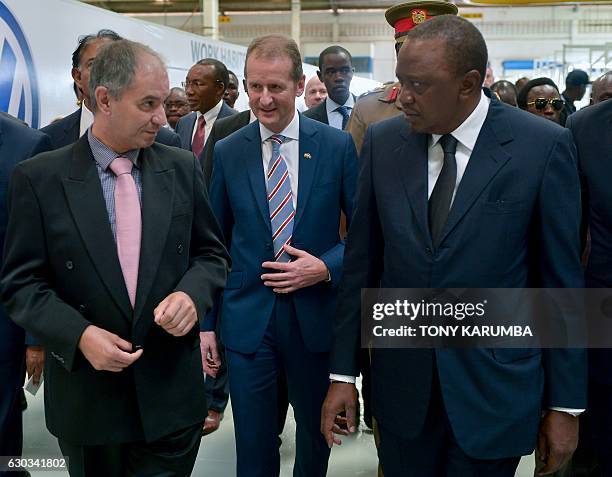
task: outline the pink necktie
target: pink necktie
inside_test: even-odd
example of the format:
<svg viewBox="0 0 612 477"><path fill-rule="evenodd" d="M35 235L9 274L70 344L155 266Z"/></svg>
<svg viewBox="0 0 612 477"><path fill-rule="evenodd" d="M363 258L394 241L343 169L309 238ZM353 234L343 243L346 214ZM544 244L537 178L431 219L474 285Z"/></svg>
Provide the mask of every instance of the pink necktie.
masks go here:
<svg viewBox="0 0 612 477"><path fill-rule="evenodd" d="M115 190L114 195L115 201L116 235L117 251L125 283L132 306L134 308L137 286L141 238L141 211L138 193L135 182L131 174L133 163L128 158L119 156L110 163L110 168L116 176Z"/></svg>
<svg viewBox="0 0 612 477"><path fill-rule="evenodd" d="M205 141L205 124L206 124L203 114L198 119L197 128L194 136L192 142L192 151L197 159L201 154L204 147Z"/></svg>

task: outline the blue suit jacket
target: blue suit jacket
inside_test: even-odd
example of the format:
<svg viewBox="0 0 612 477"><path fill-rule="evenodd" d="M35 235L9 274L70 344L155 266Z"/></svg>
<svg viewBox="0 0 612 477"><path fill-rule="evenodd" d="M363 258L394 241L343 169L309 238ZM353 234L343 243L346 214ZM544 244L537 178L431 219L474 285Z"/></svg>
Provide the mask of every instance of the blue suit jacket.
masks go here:
<svg viewBox="0 0 612 477"><path fill-rule="evenodd" d="M455 196L439 247L434 250L428 224L428 135L412 132L403 116L376 123L369 127L360 158L360 171L355 214L349 231L330 366L333 373L357 376L360 339L360 289L365 288L520 288L532 287L581 288L583 284L579 255L580 194L574 146L569 132L553 123L493 100ZM438 373L445 407L456 439L470 457L488 459L530 454L534 448L542 410L552 406L580 409L586 406L586 357L584 351L525 349L374 349L372 358L373 412L379 425L409 439L421 431L427 413L434 368Z"/></svg>
<svg viewBox="0 0 612 477"><path fill-rule="evenodd" d="M51 139L53 145L53 149L57 149L73 143L79 140L81 112L81 107L79 109L67 116L57 121L42 128L41 131L48 135ZM177 134L166 128L161 128L156 138L156 142L170 146L177 147L181 147L181 143Z"/></svg>
<svg viewBox="0 0 612 477"><path fill-rule="evenodd" d="M612 233L612 189L610 185L612 178L612 161L609 154L612 149L612 101L609 100L581 110L569 116L566 125L572 132L578 149L579 167L581 172L583 189L583 210L591 234L591 246L586 273L586 286L594 288L612 288L612 244L610 240ZM592 349L589 354L589 366L590 376L599 382L612 384L612 349Z"/></svg>
<svg viewBox="0 0 612 477"><path fill-rule="evenodd" d="M273 261L273 250L265 181L264 176L259 122L255 121L216 144L214 152L214 165L210 193L211 206L220 224L229 248L233 264L223 295L220 320L222 339L228 349L250 354L258 349L273 310L275 295L271 288L264 286L260 276L264 271L260 265L266 261ZM357 164L354 144L349 134L300 116L298 200L292 242L294 247L304 250L324 261L331 274L331 281L298 290L291 295L306 346L315 353L329 350L331 342L331 315L335 307L337 288L343 263L344 244L339 235L339 222L341 209L348 218L352 217ZM214 309L204 322L203 329L214 330L216 315Z"/></svg>
<svg viewBox="0 0 612 477"><path fill-rule="evenodd" d="M194 127L197 115L197 112L192 112L179 119L175 130L180 139L180 147L191 151L191 145ZM224 102L216 119L219 119L239 113Z"/></svg>
<svg viewBox="0 0 612 477"><path fill-rule="evenodd" d="M4 246L7 222L7 189L10 176L16 164L41 152L51 149L51 143L48 136L27 126L11 116L0 113L0 164L0 254ZM9 319L1 305L0 307L0 363L12 363L15 358L23 359L22 349L24 342L24 331ZM0 414L0 422L4 416ZM0 405L0 413L3 411Z"/></svg>

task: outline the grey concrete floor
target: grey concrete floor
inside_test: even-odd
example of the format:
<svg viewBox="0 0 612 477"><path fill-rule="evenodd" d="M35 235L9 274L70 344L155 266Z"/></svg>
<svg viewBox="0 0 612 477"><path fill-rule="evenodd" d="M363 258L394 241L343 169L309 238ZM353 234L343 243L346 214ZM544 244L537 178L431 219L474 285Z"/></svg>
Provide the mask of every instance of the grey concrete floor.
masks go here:
<svg viewBox="0 0 612 477"><path fill-rule="evenodd" d="M229 406L218 431L202 439L200 449L193 476L214 477L232 477L235 473L235 448L231 407ZM376 477L377 458L372 434L368 431L360 431L353 437L343 439L343 445L334 447L331 455L328 474L329 477ZM28 408L24 415L24 457L60 457L60 451L56 440L46 429L44 424L43 389L34 397L28 394ZM295 422L290 408L285 430L282 436L281 459L281 477L291 477L295 447ZM522 459L516 477L533 477L533 455ZM32 477L51 477L68 476L67 472L42 471L32 471ZM366 429L362 423L361 429Z"/></svg>

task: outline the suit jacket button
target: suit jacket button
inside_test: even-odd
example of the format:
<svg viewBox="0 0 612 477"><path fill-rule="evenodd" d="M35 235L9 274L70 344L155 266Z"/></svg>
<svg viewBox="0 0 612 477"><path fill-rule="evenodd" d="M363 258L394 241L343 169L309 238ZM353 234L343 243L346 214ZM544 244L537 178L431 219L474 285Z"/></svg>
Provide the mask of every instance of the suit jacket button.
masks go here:
<svg viewBox="0 0 612 477"><path fill-rule="evenodd" d="M65 262L65 265L68 270L73 270L74 266L73 262L69 260Z"/></svg>
<svg viewBox="0 0 612 477"><path fill-rule="evenodd" d="M266 243L265 245L265 249L268 250L272 250L273 246L272 248L272 243Z"/></svg>
<svg viewBox="0 0 612 477"><path fill-rule="evenodd" d="M78 307L79 312L82 313L86 312L87 310L87 305L84 304L80 304Z"/></svg>
<svg viewBox="0 0 612 477"><path fill-rule="evenodd" d="M183 245L179 243L177 246L177 252L178 254L182 254L183 252Z"/></svg>
<svg viewBox="0 0 612 477"><path fill-rule="evenodd" d="M427 247L425 250L426 254L428 255L432 255L432 253L433 253L431 248Z"/></svg>

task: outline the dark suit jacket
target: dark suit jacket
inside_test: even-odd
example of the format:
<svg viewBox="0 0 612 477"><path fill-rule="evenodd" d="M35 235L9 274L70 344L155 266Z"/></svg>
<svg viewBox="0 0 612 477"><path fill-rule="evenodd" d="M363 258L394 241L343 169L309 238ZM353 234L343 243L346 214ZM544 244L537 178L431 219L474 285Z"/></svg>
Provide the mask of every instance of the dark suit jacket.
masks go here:
<svg viewBox="0 0 612 477"><path fill-rule="evenodd" d="M612 149L612 101L608 100L581 110L568 117L567 126L572 132L578 151L578 156L583 188L583 210L591 236L591 247L586 270L586 285L590 288L612 288L612 244L609 239L612 235L612 190L610 186L612 179L612 161L609 154ZM612 384L612 350L590 350L589 359L590 376L601 383Z"/></svg>
<svg viewBox="0 0 612 477"><path fill-rule="evenodd" d="M205 146L204 152L200 158L205 180L206 186L209 187L212 176L213 162L213 155L214 147L217 142L249 124L250 118L250 109L221 119L215 122Z"/></svg>
<svg viewBox="0 0 612 477"><path fill-rule="evenodd" d="M229 276L223 295L220 323L222 340L226 348L243 353L251 353L258 350L273 309L275 295L271 288L264 286L261 278L263 262L273 260L272 236L263 168L259 122L255 121L215 145L213 176L210 191L211 205L229 245L234 267ZM351 135L301 116L300 121L298 198L292 241L293 245L321 259L330 271L332 281L301 289L291 294L305 344L313 352L328 351L331 343L331 314L335 306L337 287L342 267L344 243L339 236L338 230L341 209L348 217L352 217L356 169L356 154ZM216 313L210 312L204 324L204 330L215 330Z"/></svg>
<svg viewBox="0 0 612 477"><path fill-rule="evenodd" d="M180 138L180 147L187 150L191 151L191 145L193 133L193 130L197 116L197 112L191 112L178 120L175 130ZM220 111L215 121L238 113L237 111L230 107L223 101ZM198 158L202 163L203 157ZM201 155L204 156L204 150ZM204 140L208 141L208 137Z"/></svg>
<svg viewBox="0 0 612 477"><path fill-rule="evenodd" d="M11 321L2 306L0 306L0 454L7 449L8 441L15 442L21 438L13 434L16 430L5 427L11 425L9 418L15 411L15 403L19 395L15 390L20 390L23 384L24 330ZM34 155L52 148L48 136L27 126L20 121L4 113L0 113L0 180L0 246L4 246L8 216L6 203L9 178L16 164Z"/></svg>
<svg viewBox="0 0 612 477"><path fill-rule="evenodd" d="M357 376L360 339L360 289L365 288L493 288L558 287L581 288L583 284L579 255L579 186L573 141L568 130L492 99L489 111L458 189L438 249L434 250L428 224L428 135L412 132L403 116L370 125L360 158L360 171L355 214L348 236L331 359L331 373ZM543 408L552 406L584 409L586 363L584 351L524 349L375 349L372 356L373 412L379 425L405 438L414 438L422 428L428 408L435 357L444 403L455 437L468 456L482 459L501 458L532 453Z"/></svg>
<svg viewBox="0 0 612 477"><path fill-rule="evenodd" d="M317 105L303 112L303 115L311 119L321 122L325 124L329 124L326 106L327 98ZM356 101L355 95L353 95L353 99Z"/></svg>
<svg viewBox="0 0 612 477"><path fill-rule="evenodd" d="M141 151L140 164L142 175L142 244L135 310L131 308L118 257L94 160L86 137L82 137L74 145L40 155L17 166L10 184L9 221L2 274L2 299L13 320L39 339L47 351L45 389L47 426L53 434L70 442L91 445L126 442L138 439L153 440L205 419L206 409L197 324L185 337L174 337L153 323L153 309L172 291L184 291L194 301L199 317L204 317L213 302L213 295L224 285L228 263L227 253L220 240L220 232L205 195L201 170L192 155L179 149L157 144ZM95 371L77 347L82 333L91 323L143 347L144 353L136 363L120 373Z"/></svg>
<svg viewBox="0 0 612 477"><path fill-rule="evenodd" d="M60 120L46 126L40 130L50 137L53 144L53 150L76 142L79 138L81 114L81 107L79 109ZM156 142L170 146L177 147L181 147L180 140L176 133L166 128L161 128L156 138Z"/></svg>

